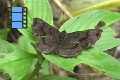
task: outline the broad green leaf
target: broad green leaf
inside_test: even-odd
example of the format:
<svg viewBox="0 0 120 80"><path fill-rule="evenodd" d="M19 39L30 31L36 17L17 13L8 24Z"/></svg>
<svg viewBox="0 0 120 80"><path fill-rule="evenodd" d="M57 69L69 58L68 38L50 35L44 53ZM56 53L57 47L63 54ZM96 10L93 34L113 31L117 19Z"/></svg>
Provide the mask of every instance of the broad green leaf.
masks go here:
<svg viewBox="0 0 120 80"><path fill-rule="evenodd" d="M106 53L102 52L97 49L90 49L87 51L83 51L81 56L78 56L77 59L81 62L79 63L84 63L93 67L97 69L102 72L106 72L103 74L105 74L111 77L116 79L120 79L120 75L119 77L120 73L120 62L116 59L110 55L109 55Z"/></svg>
<svg viewBox="0 0 120 80"><path fill-rule="evenodd" d="M49 71L50 68L49 63L47 60L44 60L41 66L42 68L40 71L42 74L43 75L49 74L50 69Z"/></svg>
<svg viewBox="0 0 120 80"><path fill-rule="evenodd" d="M119 62L114 58L103 52L104 50L112 48L118 45L119 45L119 43L120 39L117 39L113 38L113 33L115 32L108 27L108 26L114 22L120 20L120 15L119 13L103 10L93 10L79 15L71 19L64 23L60 29L60 31L66 30L68 33L83 30L89 29L93 29L98 22L100 21L104 21L106 23L105 27L101 28L103 29L103 32L100 40L96 42L97 43L93 46L91 47L94 47L87 50L83 49L82 53L76 57L74 58L65 58L58 56L60 55L53 54L47 55L43 54L43 55L45 58L46 59L58 66L68 71L72 72L75 66L80 63L84 63L89 65L99 70L99 71L103 71L103 69L106 73L105 74L111 77L118 79L120 79L120 77L117 75L115 74L120 74L118 71L120 70L118 67L120 67ZM111 62L112 59L112 63L106 65L107 62ZM96 50L93 48L97 48ZM112 43L112 44L109 43L113 42ZM97 57L101 56L100 57L100 58ZM115 65L118 64L118 66ZM108 68L109 66L110 68L110 69ZM86 60L83 59L85 58ZM100 64L102 65L99 65ZM102 66L103 65L105 66Z"/></svg>
<svg viewBox="0 0 120 80"><path fill-rule="evenodd" d="M120 45L120 39L119 38L115 38L113 37L114 31L110 28L108 28L107 26L103 28L103 32L101 37L100 40L97 41L95 45L92 46L96 48L97 48L101 51L104 51L112 48L118 46L116 45Z"/></svg>
<svg viewBox="0 0 120 80"><path fill-rule="evenodd" d="M25 5L28 9L28 17L32 19L35 18L40 18L44 20L48 23L52 25L53 25L53 20L52 11L49 3L48 0L24 0L25 4ZM28 22L31 26L32 24L32 20L27 20L30 22Z"/></svg>
<svg viewBox="0 0 120 80"><path fill-rule="evenodd" d="M120 62L110 55L109 55L106 53L102 52L97 49L90 49L86 51L83 51L80 55L75 58L64 58L54 54L49 55L45 55L44 53L44 57L53 63L64 69L68 71L71 71L72 72L75 66L76 65L80 63L84 63L99 70L101 72L105 72L103 73L111 77L116 79L120 79Z"/></svg>
<svg viewBox="0 0 120 80"><path fill-rule="evenodd" d="M0 58L2 58L8 53L0 53Z"/></svg>
<svg viewBox="0 0 120 80"><path fill-rule="evenodd" d="M18 29L22 34L29 38L30 38L31 42L34 43L35 39L32 34L32 32L31 27L33 22L33 18L40 18L47 22L48 23L52 25L53 25L53 18L51 8L48 2L48 0L24 0L25 4L25 5L28 9L28 26L27 27L29 28L24 29L26 28L22 29Z"/></svg>
<svg viewBox="0 0 120 80"><path fill-rule="evenodd" d="M119 20L120 20L120 13L108 11L106 10L92 10L94 11L90 11L79 15L67 21L61 26L60 31L66 30L68 33L77 31L81 31L89 29L93 29L99 21L104 21L106 24L106 26L102 28L103 30L102 36L99 41L97 41L95 45L92 47L96 47L102 50L102 51L113 48L114 47L120 44L119 40L120 40L113 37L114 31L112 30L108 27L106 27ZM113 42L112 43L112 44L109 43Z"/></svg>
<svg viewBox="0 0 120 80"><path fill-rule="evenodd" d="M12 52L16 49L14 45L4 40L0 39L0 53L8 53Z"/></svg>
<svg viewBox="0 0 120 80"><path fill-rule="evenodd" d="M53 63L58 66L68 71L73 72L74 67L78 64L79 64L80 61L78 59L74 58L67 58L61 57L58 55L54 54L50 54L48 55L42 54L45 58L46 59L52 63ZM79 54L79 56L80 56L80 55Z"/></svg>
<svg viewBox="0 0 120 80"><path fill-rule="evenodd" d="M20 80L31 70L32 70L36 62L37 62L36 57L35 55L27 53L27 52L20 50L15 50L14 52L7 54L6 54L4 58L0 58L0 69L2 69L6 72L4 73L9 73L10 77L11 75L12 80Z"/></svg>
<svg viewBox="0 0 120 80"><path fill-rule="evenodd" d="M116 12L112 12L107 10L91 10L93 11L89 11L85 13L80 14L71 19L70 19L63 24L60 28L60 31L63 31L64 30L68 32L68 33L76 31L81 31L89 29L93 29L99 21L104 21L106 24L108 26L113 23L119 20L120 20L120 13Z"/></svg>
<svg viewBox="0 0 120 80"><path fill-rule="evenodd" d="M30 38L28 38L24 36L20 36L19 39L19 44L18 45L22 47L22 50L29 52L27 53L37 54L37 53L34 48L29 39Z"/></svg>
<svg viewBox="0 0 120 80"><path fill-rule="evenodd" d="M38 80L75 80L69 77L64 77L56 75L50 74L46 75L44 75L37 79Z"/></svg>

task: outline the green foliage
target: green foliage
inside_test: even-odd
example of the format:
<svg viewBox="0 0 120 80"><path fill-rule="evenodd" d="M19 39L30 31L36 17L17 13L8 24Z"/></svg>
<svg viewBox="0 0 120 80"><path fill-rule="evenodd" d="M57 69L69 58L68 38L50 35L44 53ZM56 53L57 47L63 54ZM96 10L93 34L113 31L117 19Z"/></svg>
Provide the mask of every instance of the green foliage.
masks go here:
<svg viewBox="0 0 120 80"><path fill-rule="evenodd" d="M0 69L2 69L6 72L4 73L9 73L9 74L12 78L12 80L21 80L27 73L33 69L35 64L37 60L36 61L35 55L30 54L27 52L20 50L16 50L12 52L5 55L5 57L0 59Z"/></svg>
<svg viewBox="0 0 120 80"><path fill-rule="evenodd" d="M48 23L52 25L53 25L53 18L51 8L48 2L48 0L23 0L25 1L25 5L28 9L28 28L24 29L18 29L22 34L31 39L29 40L33 43L34 43L35 39L32 34L31 26L33 22L32 23L34 17L35 18L40 18L44 20Z"/></svg>
<svg viewBox="0 0 120 80"><path fill-rule="evenodd" d="M116 12L114 12L103 10L92 10L94 11L90 11L79 15L67 21L61 26L60 31L66 30L68 33L76 31L84 30L89 29L93 29L99 21L103 21L105 22L105 26L101 28L103 29L103 31L102 35L100 39L100 41L99 39L95 45L92 46L98 48L102 51L104 51L108 49L110 49L114 47L115 47L115 46L120 44L119 41L120 39L117 39L113 37L114 31L110 28L108 26L117 21L120 19L120 14Z"/></svg>
<svg viewBox="0 0 120 80"><path fill-rule="evenodd" d="M103 21L106 22L106 25L102 28L103 30L102 36L101 36L100 40L97 41L95 45L92 46L94 47L86 51L87 50L83 49L83 52L75 58L65 58L59 57L59 56L54 54L48 55L43 54L43 55L46 59L59 66L66 70L67 70L72 72L75 65L79 64L80 63L84 63L89 65L99 70L99 71L103 71L104 69L105 74L114 78L120 78L118 75L120 75L119 70L120 64L116 59L105 53L103 51L114 47L120 44L120 42L119 44L120 39L115 39L113 36L114 31L108 27L108 26L114 22L119 20L120 19L120 15L119 13L103 10L93 10L79 15L71 19L66 22L61 26L60 31L66 30L68 33L76 31L89 29L94 28L94 27L99 21ZM116 65L117 63L117 67ZM112 63L109 63L110 62Z"/></svg>
<svg viewBox="0 0 120 80"><path fill-rule="evenodd" d="M49 62L46 60L45 59L41 66L42 68L40 71L43 75L48 74L49 74L49 69L50 65L49 67Z"/></svg>
<svg viewBox="0 0 120 80"><path fill-rule="evenodd" d="M19 38L19 42L18 46L21 46L21 49L28 52L32 54L37 54L37 53L30 41L29 38L28 38L24 36L20 36ZM17 44L16 43L16 45L17 45Z"/></svg>
<svg viewBox="0 0 120 80"><path fill-rule="evenodd" d="M88 64L88 65L93 67L97 69L101 72L106 72L103 74L105 74L111 77L116 79L120 79L119 74L120 76L120 71L119 66L120 68L120 62L114 58L112 56L100 51L101 50L95 49L90 49L87 51L83 51L83 54L82 55L77 57L78 60L82 63Z"/></svg>
<svg viewBox="0 0 120 80"><path fill-rule="evenodd" d="M14 51L15 50L15 46L12 44L8 42L1 39L0 40L0 53L9 53Z"/></svg>
<svg viewBox="0 0 120 80"><path fill-rule="evenodd" d="M48 68L49 68L48 61L49 61L62 68L68 71L73 72L73 69L77 64L82 63L86 64L102 72L104 71L104 74L116 79L120 79L120 62L113 57L109 55L104 52L105 50L110 49L120 44L119 42L120 40L113 37L114 31L109 27L108 26L117 21L120 20L120 13L108 11L106 10L95 10L80 14L71 19L66 22L61 26L60 31L62 31L64 30L68 32L69 33L76 31L84 30L88 29L92 29L99 21L103 21L106 23L104 27L102 27L103 31L101 38L97 41L95 45L91 46L93 47L89 49L83 49L82 53L80 54L76 57L72 58L68 58L60 57L60 56L56 54L50 53L48 55L44 54L42 54L39 52L34 48L34 44L36 40L32 34L31 26L32 24L33 18L40 18L44 20L51 25L53 25L53 18L51 9L49 4L47 0L24 0L25 2L25 4L28 9L28 28L24 29L19 29L19 31L24 35L19 38L19 43L13 43L15 44L8 43L8 42L1 39L0 40L0 69L4 70L5 73L9 73L10 77L11 75L12 80L32 80L39 70L44 74L43 76L37 79L38 80L63 80L67 79L69 80L73 80L73 79L66 77L62 77L55 75L50 75L49 73ZM44 69L39 69L42 68ZM45 75L48 74L49 74L49 75Z"/></svg>

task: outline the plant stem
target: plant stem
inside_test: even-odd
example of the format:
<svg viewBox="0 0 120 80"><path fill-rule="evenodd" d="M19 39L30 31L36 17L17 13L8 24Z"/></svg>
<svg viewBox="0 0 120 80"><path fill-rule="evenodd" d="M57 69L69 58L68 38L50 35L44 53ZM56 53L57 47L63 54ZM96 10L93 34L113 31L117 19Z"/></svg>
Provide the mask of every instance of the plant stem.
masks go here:
<svg viewBox="0 0 120 80"><path fill-rule="evenodd" d="M38 59L37 64L36 62L35 67L33 71L29 74L29 73L25 75L22 79L23 80L33 80L33 79L37 74L38 73L40 68L41 68L41 64L43 63L44 59L44 57L40 54L41 53L36 50L37 52L36 58ZM33 47L35 48L34 44Z"/></svg>
<svg viewBox="0 0 120 80"><path fill-rule="evenodd" d="M30 74L26 80L33 80L34 76L36 76L36 75L39 70L41 65L40 65L39 61L35 64L35 68L31 74Z"/></svg>
<svg viewBox="0 0 120 80"><path fill-rule="evenodd" d="M41 64L43 63L44 59L42 55L38 53L37 56L38 60L36 64L35 63L35 67L31 74L29 74L22 79L23 80L33 80L33 79L37 74L40 68L41 68Z"/></svg>
<svg viewBox="0 0 120 80"><path fill-rule="evenodd" d="M68 18L72 18L73 17L71 13L67 10L59 0L53 0L57 5L68 17Z"/></svg>

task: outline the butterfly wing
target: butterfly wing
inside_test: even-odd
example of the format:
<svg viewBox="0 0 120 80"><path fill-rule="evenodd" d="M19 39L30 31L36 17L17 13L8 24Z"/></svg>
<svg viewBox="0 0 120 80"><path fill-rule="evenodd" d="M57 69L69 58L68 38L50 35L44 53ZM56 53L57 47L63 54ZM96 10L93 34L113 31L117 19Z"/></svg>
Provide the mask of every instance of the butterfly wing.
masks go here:
<svg viewBox="0 0 120 80"><path fill-rule="evenodd" d="M82 35L86 36L80 39L79 40L79 41L82 45L83 46L86 48L89 48L92 44L93 46L98 39L99 41L99 39L101 36L102 30L100 29L90 29L85 31L86 33Z"/></svg>
<svg viewBox="0 0 120 80"><path fill-rule="evenodd" d="M99 39L101 36L102 30L100 29L88 29L90 30L80 31L75 32L67 34L69 35L73 35L73 40L78 42L83 46L86 48L89 48L92 44L93 46L98 39L99 41Z"/></svg>
<svg viewBox="0 0 120 80"><path fill-rule="evenodd" d="M37 50L38 50L42 53L48 53L55 49L55 48L57 45L55 39L54 41L52 37L43 37L45 38L41 38L41 39L37 41L35 45Z"/></svg>
<svg viewBox="0 0 120 80"><path fill-rule="evenodd" d="M36 37L40 36L44 36L44 38L42 38L36 42L36 45L35 43L37 50L38 50L43 53L48 53L52 51L56 46L57 45L56 40L57 36L58 37L60 33L58 30L51 26L41 19L37 18L34 18L32 27L33 35Z"/></svg>
<svg viewBox="0 0 120 80"><path fill-rule="evenodd" d="M71 33L66 34L67 36L64 41L60 44L59 43L59 48L58 52L61 56L66 57L73 57L78 55L82 50L80 44L85 47L86 48L90 47L91 45L95 44L96 41L100 38L102 30L100 29L88 29L90 30L80 31L79 31ZM79 45L78 43L79 41L80 43Z"/></svg>
<svg viewBox="0 0 120 80"><path fill-rule="evenodd" d="M59 47L59 50L56 52L58 52L60 56L67 57L76 57L81 51L82 50L80 45L78 44L73 45L75 46L71 46L68 48L67 46L67 48L63 46L64 47ZM71 42L71 44L72 44L72 43Z"/></svg>
<svg viewBox="0 0 120 80"><path fill-rule="evenodd" d="M48 36L48 35L52 36L56 36L57 35L58 36L60 32L56 29L41 19L37 18L35 18L33 19L32 32L35 37L42 36Z"/></svg>
<svg viewBox="0 0 120 80"><path fill-rule="evenodd" d="M58 47L55 52L58 53L59 53L60 56L67 57L74 57L78 55L81 51L81 46L77 43L78 42L74 40L74 35L72 34L70 35L66 34L63 41L60 41L57 47Z"/></svg>

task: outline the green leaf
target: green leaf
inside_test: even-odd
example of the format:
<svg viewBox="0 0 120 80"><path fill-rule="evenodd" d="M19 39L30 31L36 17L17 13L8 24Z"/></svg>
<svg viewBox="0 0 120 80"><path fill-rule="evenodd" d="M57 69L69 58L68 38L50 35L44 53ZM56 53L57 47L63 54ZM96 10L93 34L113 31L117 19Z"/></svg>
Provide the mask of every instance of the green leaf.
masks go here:
<svg viewBox="0 0 120 80"><path fill-rule="evenodd" d="M103 32L101 37L100 40L97 41L95 45L92 46L96 48L97 48L101 51L104 51L112 48L118 46L116 45L120 45L120 39L118 38L114 38L113 36L114 32L110 27L109 29L106 25L103 29Z"/></svg>
<svg viewBox="0 0 120 80"><path fill-rule="evenodd" d="M51 8L49 3L48 0L25 0L25 6L29 9L28 12L28 17L32 19L35 18L40 18L44 20L48 23L52 25L53 23L53 17ZM30 23L32 23L32 20L27 20L30 22L27 22L31 25Z"/></svg>
<svg viewBox="0 0 120 80"><path fill-rule="evenodd" d="M15 50L14 52L7 54L6 54L4 58L0 58L0 69L2 69L6 72L4 73L9 73L10 77L11 75L12 80L20 80L31 70L32 70L36 62L37 62L36 58L37 57L33 55L21 50Z"/></svg>
<svg viewBox="0 0 120 80"><path fill-rule="evenodd" d="M19 44L18 45L22 47L22 50L29 52L27 53L37 54L37 53L30 41L29 38L28 38L24 36L20 36L19 39Z"/></svg>
<svg viewBox="0 0 120 80"><path fill-rule="evenodd" d="M80 63L84 63L97 69L107 75L111 77L116 79L120 79L120 68L119 70L120 66L120 62L113 57L103 52L101 52L97 49L90 49L86 51L83 51L80 55L75 58L64 58L54 54L48 55L43 54L45 58L49 60L51 62L68 71L71 71L72 72L74 68L74 66Z"/></svg>
<svg viewBox="0 0 120 80"><path fill-rule="evenodd" d="M0 39L0 53L8 53L12 52L16 49L14 45L4 40Z"/></svg>
<svg viewBox="0 0 120 80"><path fill-rule="evenodd" d="M76 57L74 58L65 58L58 56L60 55L52 54L50 55L42 54L45 58L46 59L58 66L68 71L73 72L74 67L78 64L80 63L84 63L89 65L99 70L99 71L103 71L107 72L105 74L111 77L118 79L120 79L120 76L119 78L120 73L119 69L120 65L119 61L118 61L114 58L107 54L103 52L104 50L112 48L118 45L120 40L120 39L115 39L113 36L113 30L106 26L108 26L114 22L120 20L120 15L119 13L103 10L93 10L79 15L71 19L64 23L60 29L60 31L66 30L68 33L82 30L81 31L89 29L93 29L98 22L100 21L104 21L106 23L105 27L101 28L103 29L103 31L102 35L99 41L97 41L95 45L91 47L94 47L87 50L83 49L82 53ZM110 61L111 63L111 64L109 63ZM118 64L117 66L115 65ZM110 67L109 69L107 68ZM96 48L98 49L95 49ZM99 65L100 64L102 65Z"/></svg>
<svg viewBox="0 0 120 80"><path fill-rule="evenodd" d="M49 67L50 69L49 62L46 60L44 60L41 66L43 68L39 71L43 74L41 75L49 74Z"/></svg>
<svg viewBox="0 0 120 80"><path fill-rule="evenodd" d="M116 79L120 79L120 75L119 77L120 73L120 62L116 59L110 55L109 55L106 53L102 52L97 49L90 49L87 51L83 51L81 56L78 56L77 59L81 62L79 63L84 63L93 67L97 69L102 72L106 72L103 74L105 74L111 77Z"/></svg>
<svg viewBox="0 0 120 80"><path fill-rule="evenodd" d="M81 31L89 29L94 29L94 28L99 21L104 21L106 24L106 26L102 28L104 32L103 32L101 37L100 40L99 39L93 47L96 47L102 50L102 51L113 48L114 47L115 47L120 44L119 41L120 39L117 39L113 37L114 31L112 30L108 27L106 27L119 20L120 20L120 13L108 11L106 10L92 10L94 11L90 11L79 15L71 19L66 22L61 26L60 31L62 31L66 30L68 33L77 31ZM107 37L108 36L110 37Z"/></svg>
<svg viewBox="0 0 120 80"><path fill-rule="evenodd" d="M51 62L60 67L68 71L73 72L74 67L78 64L79 64L80 61L78 59L74 58L68 58L60 57L59 55L53 54L45 55L47 54L42 54L45 58L46 59Z"/></svg>
<svg viewBox="0 0 120 80"><path fill-rule="evenodd" d="M64 77L56 75L50 74L42 76L36 80L75 80L69 77Z"/></svg>
<svg viewBox="0 0 120 80"><path fill-rule="evenodd" d="M81 31L89 29L93 29L96 25L98 23L100 22L98 21L104 21L106 24L108 26L113 23L120 20L120 13L108 11L106 10L91 10L93 11L89 11L85 13L80 14L76 16L71 19L70 19L63 24L60 28L60 31L64 31L64 30L68 32L68 33L76 31Z"/></svg>
<svg viewBox="0 0 120 80"><path fill-rule="evenodd" d="M48 2L48 0L24 0L25 4L25 5L28 9L28 28L24 29L18 29L22 34L29 38L30 38L31 42L34 43L35 39L33 36L31 28L33 22L33 18L40 18L47 22L48 23L52 25L53 25L53 20L52 11L50 6Z"/></svg>

